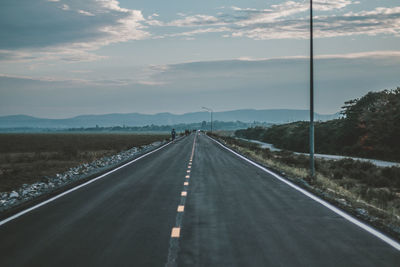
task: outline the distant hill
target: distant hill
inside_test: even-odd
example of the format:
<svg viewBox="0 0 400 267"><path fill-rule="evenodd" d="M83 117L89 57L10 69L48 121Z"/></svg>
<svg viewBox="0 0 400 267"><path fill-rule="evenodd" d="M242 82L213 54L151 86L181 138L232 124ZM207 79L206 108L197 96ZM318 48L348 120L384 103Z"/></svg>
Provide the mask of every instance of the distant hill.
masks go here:
<svg viewBox="0 0 400 267"><path fill-rule="evenodd" d="M96 127L97 124L99 127L126 126L164 125L170 125L184 123L193 123L210 120L210 116L208 112L195 112L193 113L178 114L164 113L160 113L151 115L138 113L120 114L88 115L83 115L71 118L63 119L51 119L39 118L23 115L4 116L0 117L0 128L63 128ZM308 120L309 116L309 111L305 110L275 109L265 110L243 109L245 110L238 110L219 112L214 112L213 119L226 122L230 121L253 122L284 123L298 121ZM323 121L338 118L340 114L325 115L315 114L315 119Z"/></svg>

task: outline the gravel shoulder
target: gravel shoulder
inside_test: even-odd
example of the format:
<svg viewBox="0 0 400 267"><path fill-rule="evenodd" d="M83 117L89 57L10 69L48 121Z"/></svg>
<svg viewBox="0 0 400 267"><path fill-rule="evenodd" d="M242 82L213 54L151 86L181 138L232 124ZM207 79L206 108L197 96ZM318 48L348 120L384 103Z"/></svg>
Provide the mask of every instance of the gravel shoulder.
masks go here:
<svg viewBox="0 0 400 267"><path fill-rule="evenodd" d="M36 204L62 192L96 177L126 163L167 143L166 141L157 141L150 144L138 147L135 147L110 156L105 156L88 163L84 163L71 168L64 172L48 177L44 177L41 181L30 184L24 184L17 189L10 192L0 192L0 219L8 217L26 208Z"/></svg>

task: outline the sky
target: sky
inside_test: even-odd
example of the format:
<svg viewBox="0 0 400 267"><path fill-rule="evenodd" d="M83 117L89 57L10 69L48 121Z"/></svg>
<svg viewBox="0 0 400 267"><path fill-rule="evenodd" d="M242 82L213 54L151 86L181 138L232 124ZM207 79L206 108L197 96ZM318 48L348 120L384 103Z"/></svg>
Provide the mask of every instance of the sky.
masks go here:
<svg viewBox="0 0 400 267"><path fill-rule="evenodd" d="M135 112L152 114L161 112L182 113L200 111L203 106L219 111L239 109L309 109L309 2L301 0L284 1L236 0L134 0L1 0L0 5L0 116L22 114L46 118L65 118L85 114L128 113ZM360 97L370 91L394 89L400 85L400 2L396 0L314 0L315 111L324 115L339 112L345 101Z"/></svg>

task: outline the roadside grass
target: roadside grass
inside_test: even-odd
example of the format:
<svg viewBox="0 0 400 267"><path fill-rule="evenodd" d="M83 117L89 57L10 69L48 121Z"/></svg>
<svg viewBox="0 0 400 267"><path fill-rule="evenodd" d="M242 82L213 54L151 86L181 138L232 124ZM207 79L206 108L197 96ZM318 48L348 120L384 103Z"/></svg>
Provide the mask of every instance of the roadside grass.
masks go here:
<svg viewBox="0 0 400 267"><path fill-rule="evenodd" d="M216 134L216 135L229 137L233 137L235 133L235 131L231 130L216 130L212 132Z"/></svg>
<svg viewBox="0 0 400 267"><path fill-rule="evenodd" d="M168 135L121 134L58 134L52 133L50 134L0 134L0 192L6 192L14 190L25 184L30 184L65 171L72 167L93 161L104 156L110 156L124 150L149 144L158 141L168 139Z"/></svg>
<svg viewBox="0 0 400 267"><path fill-rule="evenodd" d="M213 136L240 153L277 171L290 180L316 194L328 201L358 217L365 220L400 240L400 168L396 167L377 167L371 163L352 160L353 159L331 160L316 159L316 175L312 180L309 174L309 157L302 155L297 155L291 152L287 151L272 152L268 149L262 149L256 144L225 136L213 135Z"/></svg>

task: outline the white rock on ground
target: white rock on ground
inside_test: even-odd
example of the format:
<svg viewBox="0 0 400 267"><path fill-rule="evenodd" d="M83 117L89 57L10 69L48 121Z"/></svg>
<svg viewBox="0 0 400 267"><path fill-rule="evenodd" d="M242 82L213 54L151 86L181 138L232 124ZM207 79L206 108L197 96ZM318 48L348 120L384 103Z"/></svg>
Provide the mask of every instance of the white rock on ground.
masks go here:
<svg viewBox="0 0 400 267"><path fill-rule="evenodd" d="M155 142L150 145L144 146L140 148L134 147L133 148L108 157L104 157L89 163L84 163L78 166L72 168L65 172L66 173L57 174L53 177L46 177L46 183L42 182L38 182L30 185L24 183L17 191L13 191L10 193L4 192L0 192L0 212L24 201L29 200L72 182L87 177L107 168L117 165L124 161L128 160L142 151L146 152L146 151L165 143L165 141L161 142Z"/></svg>
<svg viewBox="0 0 400 267"><path fill-rule="evenodd" d="M12 191L9 196L11 198L18 198L19 196L19 195L16 191Z"/></svg>

